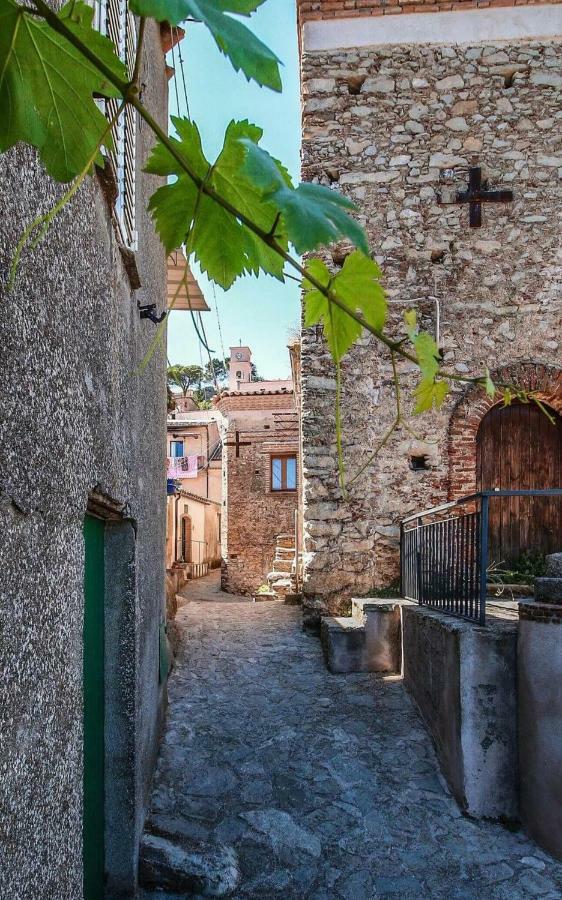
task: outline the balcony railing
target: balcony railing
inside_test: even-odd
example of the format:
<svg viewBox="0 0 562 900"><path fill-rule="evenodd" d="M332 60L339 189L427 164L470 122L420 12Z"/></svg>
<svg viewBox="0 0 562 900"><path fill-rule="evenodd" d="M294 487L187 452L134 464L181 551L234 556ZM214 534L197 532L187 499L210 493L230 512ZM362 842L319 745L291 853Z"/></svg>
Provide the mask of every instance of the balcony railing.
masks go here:
<svg viewBox="0 0 562 900"><path fill-rule="evenodd" d="M466 496L451 502L416 513L401 521L401 593L405 598L439 611L485 624L489 558L489 518L490 504L502 497L562 497L562 488L539 490L489 490Z"/></svg>

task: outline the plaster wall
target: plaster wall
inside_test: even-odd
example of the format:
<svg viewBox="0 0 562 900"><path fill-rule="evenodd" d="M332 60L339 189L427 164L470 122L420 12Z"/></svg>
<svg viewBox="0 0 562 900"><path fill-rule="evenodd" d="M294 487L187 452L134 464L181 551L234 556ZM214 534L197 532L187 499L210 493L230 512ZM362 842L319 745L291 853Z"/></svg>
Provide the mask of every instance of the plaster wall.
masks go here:
<svg viewBox="0 0 562 900"><path fill-rule="evenodd" d="M529 25L526 40L462 42L444 13L433 43L385 43L368 46L345 46L345 28L337 30L336 48L302 50L303 134L302 167L304 179L335 187L355 202L382 272L389 305L389 332L403 338L403 310L416 306L421 326L437 337L448 368L460 377L485 369L506 370L515 382L532 361L555 367L561 363L562 263L559 238L562 191L562 138L560 102L562 56L559 38L544 38ZM418 437L401 428L342 496L338 481L335 429L335 374L323 338L317 329L302 331L302 407L305 558L304 613L311 624L321 615L338 615L352 597L392 582L398 575L399 519L445 500L475 481L466 460L475 461L475 428L451 448L449 429L452 411L467 393L463 384L455 384L443 409L409 421ZM388 430L396 413L390 361L374 339L364 336L342 362L343 449L348 479L352 479ZM442 202L466 186L466 167L479 164L492 187L513 189L513 203L484 206L482 228L469 228L467 207ZM418 381L409 364L400 367L403 411L411 417L412 405L408 395ZM335 272L350 248L342 241L325 258ZM462 454L462 480L453 476L457 454ZM318 19L329 18L329 4L317 4ZM425 456L426 468L413 470L412 457ZM361 17L358 6L354 28L376 20ZM464 409L468 423L473 411Z"/></svg>
<svg viewBox="0 0 562 900"><path fill-rule="evenodd" d="M521 798L522 816L529 831L539 844L562 860L562 747L560 737L562 733L562 635L561 621L559 616L553 623L521 619L519 625L518 660L519 749L521 773Z"/></svg>
<svg viewBox="0 0 562 900"><path fill-rule="evenodd" d="M0 262L2 306L0 321L0 617L0 722L2 871L0 897L78 900L82 895L82 732L83 523L89 495L94 488L118 506L128 532L126 556L117 551L116 565L129 566L134 536L134 579L109 596L121 645L111 664L120 689L130 687L115 760L126 768L127 805L120 823L127 846L113 871L115 897L132 894L136 869L136 852L156 749L164 694L158 678L159 624L164 615L165 467L165 357L157 353L140 377L134 374L155 335L152 323L138 319L137 299L165 308L166 260L146 211L147 198L162 180L141 174L153 139L146 127L137 134L137 202L139 249L136 256L142 287L134 294L124 266L113 223L97 177L90 178L52 224L46 239L34 250L24 252L13 293L6 291L7 275L16 243L27 223L51 208L65 190L45 176L34 152L19 145L0 158L0 190L5 203L0 226ZM167 87L157 25L148 22L144 76L146 102L163 126L166 122Z"/></svg>
<svg viewBox="0 0 562 900"><path fill-rule="evenodd" d="M490 623L484 628L423 608L407 605L402 608L404 676L405 685L417 704L425 723L433 738L444 775L455 798L463 810L476 817L517 819L519 814L518 780L516 668L517 623Z"/></svg>

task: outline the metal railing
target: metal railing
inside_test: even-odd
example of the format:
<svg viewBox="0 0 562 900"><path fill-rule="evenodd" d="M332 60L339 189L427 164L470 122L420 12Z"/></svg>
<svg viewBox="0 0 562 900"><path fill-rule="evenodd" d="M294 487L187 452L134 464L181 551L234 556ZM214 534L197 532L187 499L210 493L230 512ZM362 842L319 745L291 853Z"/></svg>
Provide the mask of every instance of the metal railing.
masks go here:
<svg viewBox="0 0 562 900"><path fill-rule="evenodd" d="M400 532L401 593L405 598L449 614L485 624L488 573L489 529L489 503L500 497L562 497L562 488L539 490L486 490L417 513L401 521Z"/></svg>

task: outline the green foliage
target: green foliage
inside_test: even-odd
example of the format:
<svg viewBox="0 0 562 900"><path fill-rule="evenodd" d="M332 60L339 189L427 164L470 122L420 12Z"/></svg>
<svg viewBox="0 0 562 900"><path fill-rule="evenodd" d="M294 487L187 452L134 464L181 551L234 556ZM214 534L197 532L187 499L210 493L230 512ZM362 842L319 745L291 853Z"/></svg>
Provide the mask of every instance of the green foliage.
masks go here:
<svg viewBox="0 0 562 900"><path fill-rule="evenodd" d="M228 378L228 359L222 360L215 357L210 360L204 367L204 381L212 386L216 381L223 382Z"/></svg>
<svg viewBox="0 0 562 900"><path fill-rule="evenodd" d="M213 280L226 289L243 273L257 274L261 270L282 280L284 262L281 256L265 244L233 215L211 198L201 193L163 144L159 142L154 149L146 168L148 172L165 176L176 175L177 180L156 190L149 204L159 234L167 250L171 251L189 240L189 246L202 268ZM263 131L247 121L231 122L226 131L223 147L213 166L204 157L198 127L187 119L172 117L179 138L172 141L182 154L195 174L262 229L269 231L275 221L276 209L272 203L263 202L262 194L244 172L247 149L239 138L258 143ZM277 230L277 242L286 249L287 241L281 228Z"/></svg>
<svg viewBox="0 0 562 900"><path fill-rule="evenodd" d="M449 387L446 381L436 379L440 366L441 355L438 347L433 337L428 333L419 330L415 310L407 310L404 314L406 332L415 349L418 365L422 374L422 379L414 391L416 402L414 413L418 414L441 406L449 392Z"/></svg>
<svg viewBox="0 0 562 900"><path fill-rule="evenodd" d="M442 380L435 380L433 381L423 378L416 387L414 391L416 402L414 409L414 414L420 414L433 408L439 408L443 403L449 392L449 387L446 381Z"/></svg>
<svg viewBox="0 0 562 900"><path fill-rule="evenodd" d="M167 368L167 380L169 385L173 385L180 388L185 397L188 390L194 385L200 387L204 376L203 370L200 366L194 365L186 365L176 364Z"/></svg>
<svg viewBox="0 0 562 900"><path fill-rule="evenodd" d="M365 230L346 212L356 210L353 203L335 191L321 185L302 183L295 188L280 168L276 160L254 142L243 140L248 150L245 172L254 184L262 190L265 202L274 202L286 227L289 239L299 254L310 251L341 238L347 238L364 253L368 255L368 244Z"/></svg>
<svg viewBox="0 0 562 900"><path fill-rule="evenodd" d="M496 392L496 388L492 379L489 371L486 367L485 374L485 390L487 395L492 399L494 399ZM504 400L504 405L510 405L511 401L510 397Z"/></svg>
<svg viewBox="0 0 562 900"><path fill-rule="evenodd" d="M358 314L373 328L381 330L385 323L387 306L383 290L380 284L381 271L376 262L365 256L359 249L346 257L343 267L336 275L332 276L324 262L318 259L309 260L306 272L322 285L335 293L351 312ZM333 358L338 363L362 333L362 325L331 301L309 281L305 280L303 284L305 295L305 323L307 327L322 323L324 330L324 335Z"/></svg>
<svg viewBox="0 0 562 900"><path fill-rule="evenodd" d="M219 50L228 57L236 71L242 70L248 80L253 80L276 91L282 91L278 57L264 44L241 22L228 13L250 15L264 0L130 0L130 10L142 16L147 16L176 25L188 19L203 23L210 31Z"/></svg>
<svg viewBox="0 0 562 900"><path fill-rule="evenodd" d="M36 147L49 174L58 181L67 182L79 174L94 154L107 128L107 120L94 101L93 94L109 97L120 97L119 91L66 39L45 22L26 12L12 0L2 0L0 17L0 151L4 151L19 141L24 141ZM118 79L127 80L125 68L116 56L111 41L92 28L93 8L79 0L65 4L59 14L59 19L108 66ZM111 139L107 136L106 144L111 146Z"/></svg>

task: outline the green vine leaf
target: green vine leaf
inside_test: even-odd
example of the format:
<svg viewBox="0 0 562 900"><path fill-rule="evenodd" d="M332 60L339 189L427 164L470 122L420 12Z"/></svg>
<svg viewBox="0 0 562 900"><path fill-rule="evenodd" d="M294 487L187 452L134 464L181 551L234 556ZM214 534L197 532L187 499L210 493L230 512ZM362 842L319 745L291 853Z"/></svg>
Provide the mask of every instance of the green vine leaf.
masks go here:
<svg viewBox="0 0 562 900"><path fill-rule="evenodd" d="M496 392L496 388L494 383L492 379L488 367L485 370L485 386L486 394L492 399L494 399Z"/></svg>
<svg viewBox="0 0 562 900"><path fill-rule="evenodd" d="M24 141L36 147L49 174L58 181L68 182L78 175L94 152L107 126L107 120L94 101L93 94L109 97L120 97L119 93L78 50L44 21L26 12L12 0L2 0L0 19L0 152L5 151L19 141ZM93 8L80 0L65 4L58 17L84 43L123 81L127 81L127 71L116 55L111 41L92 28ZM104 164L100 153L95 161ZM111 146L109 135L105 142Z"/></svg>
<svg viewBox="0 0 562 900"><path fill-rule="evenodd" d="M157 230L166 249L170 251L184 244L190 234L190 246L203 271L226 290L243 273L257 274L261 270L283 281L283 258L259 239L238 220L211 198L201 193L163 144L157 142L146 167L147 172L164 176L176 175L175 181L158 189L150 199L149 205ZM269 231L275 221L276 209L273 204L263 202L261 191L245 175L246 148L241 139L258 142L263 130L247 121L231 122L226 130L223 147L215 163L211 165L204 156L197 126L186 119L172 117L178 136L173 141L196 175L265 231ZM276 230L277 242L286 248L288 243L282 227ZM280 166L280 177L288 177Z"/></svg>
<svg viewBox="0 0 562 900"><path fill-rule="evenodd" d="M386 319L387 305L383 290L380 284L381 271L377 264L357 250L347 257L340 272L332 276L324 262L318 259L311 259L307 266L307 272L325 287L330 288L339 299L349 306L350 310L360 314L370 325L378 330L382 329ZM305 323L307 327L322 323L324 330L324 335L334 361L338 363L360 336L362 331L362 326L337 305L329 301L310 281L306 280L302 284L305 292Z"/></svg>
<svg viewBox="0 0 562 900"><path fill-rule="evenodd" d="M282 215L289 238L297 253L301 254L346 237L366 255L369 251L367 238L363 228L347 212L357 209L351 201L327 187L309 183L300 183L295 190L292 184L281 176L276 160L261 148L245 141L248 151L246 173L255 185L262 190L265 202L274 202Z"/></svg>
<svg viewBox="0 0 562 900"><path fill-rule="evenodd" d="M414 393L417 401L414 410L414 414L419 414L441 406L449 392L449 387L446 381L442 380L430 380L423 377L421 381L416 387Z"/></svg>
<svg viewBox="0 0 562 900"><path fill-rule="evenodd" d="M415 310L407 310L404 314L404 320L407 334L415 349L418 363L420 369L424 380L430 381L434 380L439 371L441 355L438 347L433 337L427 332L419 331L417 324L416 314Z"/></svg>
<svg viewBox="0 0 562 900"><path fill-rule="evenodd" d="M166 21L175 26L188 19L204 24L210 31L218 48L230 61L236 71L242 70L248 80L253 80L262 86L266 86L276 91L283 90L279 70L280 59L264 44L242 22L228 14L250 15L264 0L130 0L130 9L140 16L151 17L160 22Z"/></svg>

